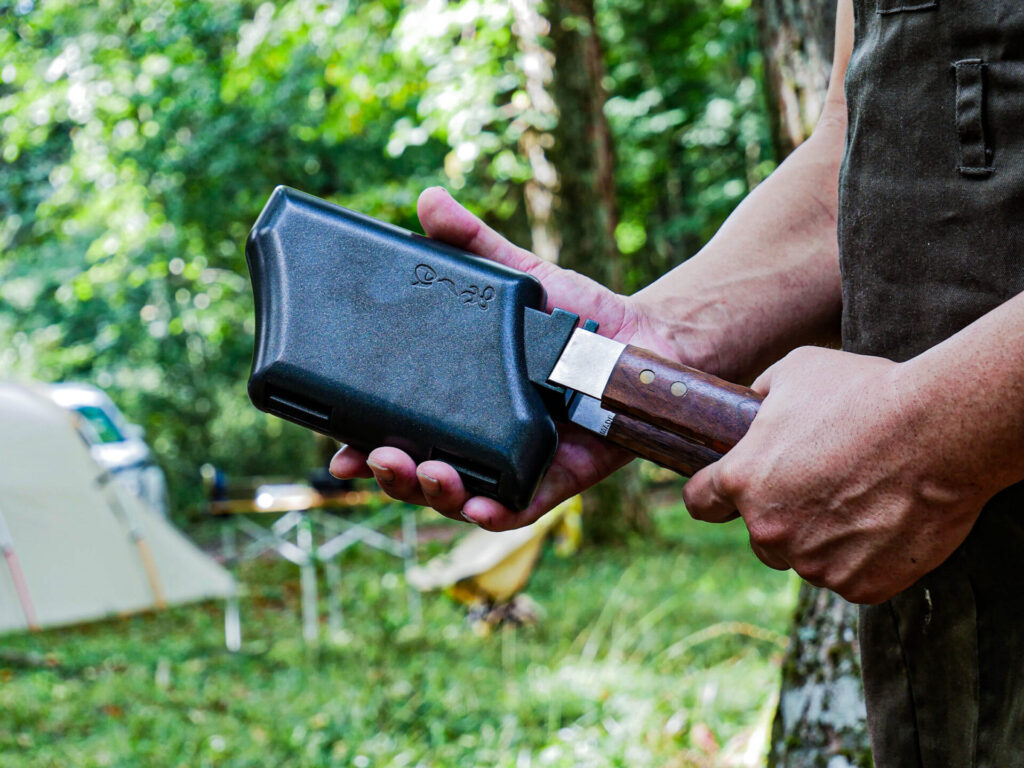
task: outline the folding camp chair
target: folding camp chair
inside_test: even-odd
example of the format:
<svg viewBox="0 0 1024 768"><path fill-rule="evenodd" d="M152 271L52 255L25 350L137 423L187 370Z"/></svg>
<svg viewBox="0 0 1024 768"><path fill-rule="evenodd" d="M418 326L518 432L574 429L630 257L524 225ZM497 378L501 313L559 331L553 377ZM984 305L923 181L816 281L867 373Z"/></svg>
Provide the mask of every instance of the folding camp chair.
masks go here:
<svg viewBox="0 0 1024 768"><path fill-rule="evenodd" d="M257 487L251 499L218 499L210 502L210 512L226 519L222 531L222 553L226 563L233 565L254 559L268 552L273 552L298 566L300 574L303 638L311 644L319 640L319 618L316 567L322 566L328 588L327 617L328 632L333 635L342 629L340 556L347 549L361 543L402 559L406 573L416 565L417 532L414 508L393 502L382 494L365 491L349 491L333 494L324 494L305 484L265 484ZM421 611L419 592L408 586L408 600L411 623L420 623ZM398 541L379 530L397 519L401 520L402 540ZM357 509L370 511L369 517L358 519L331 513ZM278 515L269 526L255 522L253 515ZM239 544L239 534L246 540Z"/></svg>

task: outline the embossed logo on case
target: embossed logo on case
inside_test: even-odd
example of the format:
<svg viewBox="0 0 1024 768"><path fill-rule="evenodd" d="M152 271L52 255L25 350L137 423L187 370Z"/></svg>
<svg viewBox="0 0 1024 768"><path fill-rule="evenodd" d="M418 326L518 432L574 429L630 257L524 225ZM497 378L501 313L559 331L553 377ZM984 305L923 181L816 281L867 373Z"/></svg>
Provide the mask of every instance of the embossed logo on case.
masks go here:
<svg viewBox="0 0 1024 768"><path fill-rule="evenodd" d="M411 284L425 289L435 285L442 286L464 305L474 305L485 311L489 308L490 302L494 300L496 293L494 287L486 286L482 288L475 284L471 284L467 288L460 290L453 280L445 277L438 277L436 270L427 264L419 264L414 269L415 280Z"/></svg>

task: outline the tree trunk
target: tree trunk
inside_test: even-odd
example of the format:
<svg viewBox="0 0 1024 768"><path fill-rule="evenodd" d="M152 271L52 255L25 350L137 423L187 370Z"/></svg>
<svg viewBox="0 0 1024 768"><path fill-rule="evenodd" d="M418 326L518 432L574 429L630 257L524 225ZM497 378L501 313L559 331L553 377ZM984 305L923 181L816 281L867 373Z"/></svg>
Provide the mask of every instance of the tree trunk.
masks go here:
<svg viewBox="0 0 1024 768"><path fill-rule="evenodd" d="M602 84L605 74L602 51L595 24L593 0L556 0L549 3L552 42L555 54L553 93L559 112L552 157L559 172L560 182L556 218L562 242L559 260L561 265L587 274L615 290L621 290L621 257L617 249L614 233L618 221L614 179L614 156L611 132L603 110L607 95Z"/></svg>
<svg viewBox="0 0 1024 768"><path fill-rule="evenodd" d="M781 160L810 135L823 107L833 56L836 0L756 0L759 6L769 110L772 121L777 157Z"/></svg>
<svg viewBox="0 0 1024 768"><path fill-rule="evenodd" d="M857 638L857 608L832 593L803 584L800 590L790 646L784 661L779 707L774 720L769 768L844 768L871 765ZM777 156L779 161L810 135L824 105L834 46L835 0L758 0L768 88L769 111L772 115Z"/></svg>
<svg viewBox="0 0 1024 768"><path fill-rule="evenodd" d="M531 177L524 185L523 193L526 211L531 231L531 250L545 261L558 262L561 242L554 220L554 205L557 195L558 175L555 167L546 155L546 151L553 143L553 135L539 126L557 123L557 108L548 88L553 76L552 65L554 56L542 46L542 39L551 27L539 10L539 0L511 0L510 4L514 19L513 31L520 56L526 99L518 108L520 128L518 150L530 165Z"/></svg>
<svg viewBox="0 0 1024 768"><path fill-rule="evenodd" d="M856 633L858 609L833 593L803 583L801 587L789 649L783 664L783 676L778 709L774 721L768 768L867 768L872 765Z"/></svg>
<svg viewBox="0 0 1024 768"><path fill-rule="evenodd" d="M623 287L622 258L614 238L618 217L615 187L613 137L603 109L607 98L604 86L605 69L601 43L597 33L593 0L552 0L548 4L551 43L555 58L552 92L559 115L550 156L558 170L559 186L555 206L555 219L560 238L559 265L588 275L619 292ZM630 533L648 531L651 520L642 498L635 464L614 474L586 494L587 532L589 539L602 544L620 541Z"/></svg>

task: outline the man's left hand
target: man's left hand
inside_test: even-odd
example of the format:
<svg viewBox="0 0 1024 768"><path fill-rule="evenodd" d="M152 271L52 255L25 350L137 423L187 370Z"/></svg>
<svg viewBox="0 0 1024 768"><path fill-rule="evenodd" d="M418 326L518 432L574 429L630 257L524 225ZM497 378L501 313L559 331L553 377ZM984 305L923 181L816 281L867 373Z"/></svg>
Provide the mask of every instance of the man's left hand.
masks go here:
<svg viewBox="0 0 1024 768"><path fill-rule="evenodd" d="M683 497L693 518L722 523L739 513L746 523L755 555L774 569L792 568L810 583L833 590L854 603L876 603L884 601L942 563L966 537L991 492L958 473L956 436L918 398L904 363L809 346L794 351L763 374L752 387L766 398L747 435L723 459L699 472L686 485Z"/></svg>

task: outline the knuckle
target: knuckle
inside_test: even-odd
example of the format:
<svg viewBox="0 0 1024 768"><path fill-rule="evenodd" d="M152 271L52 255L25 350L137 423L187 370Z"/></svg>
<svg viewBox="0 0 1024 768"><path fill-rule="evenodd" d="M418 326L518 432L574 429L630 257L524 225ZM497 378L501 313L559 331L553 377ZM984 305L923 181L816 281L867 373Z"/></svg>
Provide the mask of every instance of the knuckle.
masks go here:
<svg viewBox="0 0 1024 768"><path fill-rule="evenodd" d="M738 458L726 458L720 459L720 466L716 480L716 489L722 497L734 498L741 493L745 484L744 480L747 474L743 471Z"/></svg>
<svg viewBox="0 0 1024 768"><path fill-rule="evenodd" d="M784 527L771 521L759 518L748 519L747 526L751 541L760 547L767 550L777 549L788 541Z"/></svg>
<svg viewBox="0 0 1024 768"><path fill-rule="evenodd" d="M867 590L867 591L859 596L860 599L856 602L867 605L878 605L885 602L890 599L893 595L890 590L879 588Z"/></svg>
<svg viewBox="0 0 1024 768"><path fill-rule="evenodd" d="M838 585L830 588L846 601L856 604L870 604L868 591L856 586L848 587L843 587Z"/></svg>
<svg viewBox="0 0 1024 768"><path fill-rule="evenodd" d="M765 565L776 570L786 570L790 567L787 562L777 554L759 546L755 542L751 541L751 549L757 558Z"/></svg>
<svg viewBox="0 0 1024 768"><path fill-rule="evenodd" d="M795 569L800 576L806 581L816 587L827 587L829 569L822 563L810 562L812 563L802 563Z"/></svg>
<svg viewBox="0 0 1024 768"><path fill-rule="evenodd" d="M867 560L849 561L834 564L823 585L850 603L861 605L874 605L886 601L892 593L887 591L887 582L891 581L892 573L884 577L876 565Z"/></svg>
<svg viewBox="0 0 1024 768"><path fill-rule="evenodd" d="M794 349L782 359L779 370L784 372L791 369L795 372L805 372L813 368L818 365L823 351L821 347L805 346Z"/></svg>
<svg viewBox="0 0 1024 768"><path fill-rule="evenodd" d="M786 355L786 359L794 363L799 363L804 361L813 356L817 353L817 348L810 346L802 346L793 350Z"/></svg>

